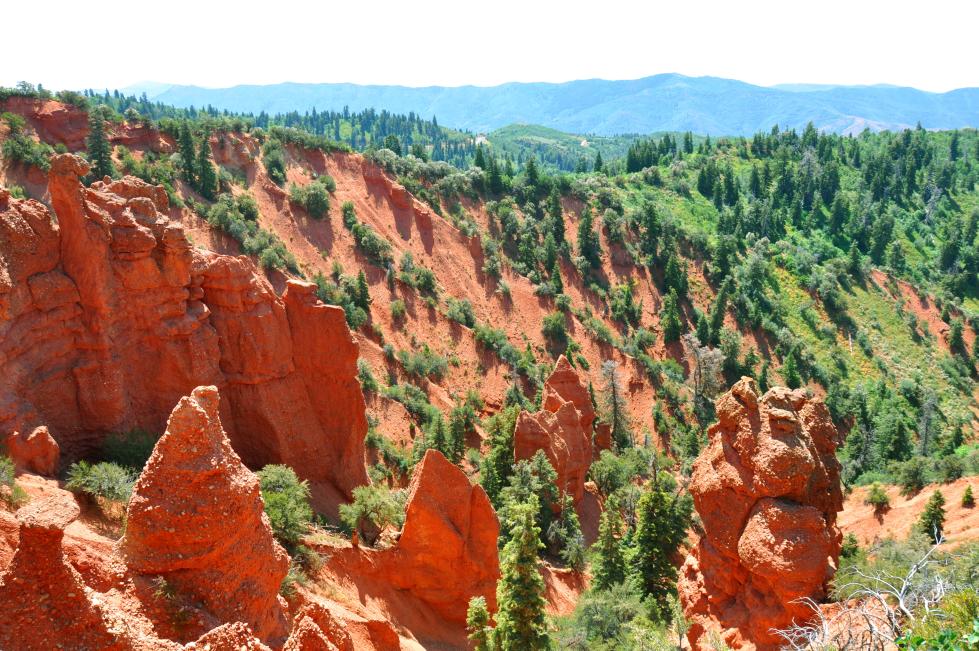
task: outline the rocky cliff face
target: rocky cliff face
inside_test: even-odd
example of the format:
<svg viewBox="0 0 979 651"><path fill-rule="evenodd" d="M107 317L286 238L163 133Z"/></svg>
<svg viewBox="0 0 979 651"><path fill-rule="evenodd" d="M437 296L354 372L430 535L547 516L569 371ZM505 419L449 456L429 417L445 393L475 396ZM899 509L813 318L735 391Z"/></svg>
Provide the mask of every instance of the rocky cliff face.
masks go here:
<svg viewBox="0 0 979 651"><path fill-rule="evenodd" d="M710 649L707 632L714 629L733 648L777 649L785 641L772 631L810 618L812 611L796 600L805 597L821 600L834 573L842 539L836 524L836 514L842 507L838 460L834 457L839 436L822 401L807 398L803 391L774 388L759 398L752 379L743 378L717 401L718 422L709 429L710 442L695 462L690 487L705 533L682 567L679 589L684 610L691 623L687 638L694 649Z"/></svg>
<svg viewBox="0 0 979 651"><path fill-rule="evenodd" d="M232 441L247 464L258 466L273 462L288 463L311 484L318 506L329 511L357 485L367 483L363 447L367 426L356 370L357 346L345 325L342 309L317 304L310 285L295 280L280 298L247 258L217 255L193 249L181 226L166 218L167 198L162 189L130 177L85 188L78 179L88 168L78 157L64 155L53 157L48 185L55 216L38 202L15 200L0 190L0 372L7 380L0 389L0 436L45 425L69 460L93 449L107 432L139 428L161 432L172 405L198 385L216 385L223 391L221 410Z"/></svg>
<svg viewBox="0 0 979 651"><path fill-rule="evenodd" d="M592 426L595 419L595 412L585 386L563 354L545 384L541 411L533 413L521 412L517 421L514 437L514 455L516 460L529 459L539 450L543 450L557 473L558 488L572 496L577 506L584 496L584 482L593 457L592 438Z"/></svg>

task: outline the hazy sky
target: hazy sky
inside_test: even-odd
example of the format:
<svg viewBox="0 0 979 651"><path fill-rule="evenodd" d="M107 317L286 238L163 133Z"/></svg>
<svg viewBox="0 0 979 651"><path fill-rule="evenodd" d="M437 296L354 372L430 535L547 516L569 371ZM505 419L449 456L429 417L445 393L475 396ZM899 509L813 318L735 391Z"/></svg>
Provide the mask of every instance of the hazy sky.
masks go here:
<svg viewBox="0 0 979 651"><path fill-rule="evenodd" d="M665 72L728 77L763 85L787 82L908 85L935 91L979 84L979 3L974 0L929 0L925 2L862 0L644 0L595 0L397 1L379 0L224 2L204 0L64 2L16 1L4 6L3 62L0 66L0 85L27 80L53 88L115 88L146 80L217 87L246 83L307 82L344 82L411 85L489 85L510 81L563 81L586 78L629 79Z"/></svg>

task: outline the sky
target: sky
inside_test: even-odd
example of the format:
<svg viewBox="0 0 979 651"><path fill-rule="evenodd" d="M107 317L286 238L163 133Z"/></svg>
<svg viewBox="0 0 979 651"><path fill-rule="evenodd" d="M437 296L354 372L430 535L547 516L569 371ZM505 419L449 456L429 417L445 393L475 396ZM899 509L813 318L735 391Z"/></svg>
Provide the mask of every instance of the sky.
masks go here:
<svg viewBox="0 0 979 651"><path fill-rule="evenodd" d="M51 0L41 4L19 0L5 5L0 86L26 80L52 89L117 88L148 81L216 87L285 82L342 82L420 86L494 85L511 81L565 81L590 78L632 79L665 72L733 78L761 85L784 83L897 84L938 92L979 84L976 44L979 4L973 0L819 0L594 0L396 1L382 0L229 2L174 0L160 2Z"/></svg>

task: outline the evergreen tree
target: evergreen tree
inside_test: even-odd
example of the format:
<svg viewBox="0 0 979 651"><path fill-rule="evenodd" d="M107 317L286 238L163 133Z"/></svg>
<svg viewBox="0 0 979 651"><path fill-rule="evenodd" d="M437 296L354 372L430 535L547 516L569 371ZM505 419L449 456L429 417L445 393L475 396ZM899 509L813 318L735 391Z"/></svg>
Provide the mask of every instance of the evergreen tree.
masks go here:
<svg viewBox="0 0 979 651"><path fill-rule="evenodd" d="M919 521L918 526L919 530L923 533L936 541L940 540L943 535L943 529L946 515L944 508L946 502L944 497L940 490L936 490L928 501Z"/></svg>
<svg viewBox="0 0 979 651"><path fill-rule="evenodd" d="M487 179L487 185L491 193L496 194L500 194L504 189L503 179L499 165L495 157L490 157Z"/></svg>
<svg viewBox="0 0 979 651"><path fill-rule="evenodd" d="M481 466L481 483L496 508L500 508L500 493L508 483L513 471L514 461L514 451L513 440L516 420L521 408L520 403L507 407L487 420L485 427L488 437L489 451L485 460Z"/></svg>
<svg viewBox="0 0 979 651"><path fill-rule="evenodd" d="M111 157L111 149L105 131L105 116L102 106L91 109L89 116L89 134L86 140L87 153L88 159L91 164L91 177L96 180L100 180L107 176L112 176L114 172Z"/></svg>
<svg viewBox="0 0 979 651"><path fill-rule="evenodd" d="M633 552L629 565L630 572L643 595L651 598L652 603L657 606L662 616L667 613L669 596L675 596L678 569L672 561L685 538L692 514L692 504L688 497L669 493L661 486L658 476L648 482L638 503L636 528L632 538Z"/></svg>
<svg viewBox="0 0 979 651"><path fill-rule="evenodd" d="M195 153L195 147L193 138L190 130L189 121L185 120L180 123L178 140L181 165L181 169L184 180L192 186L196 186L197 157Z"/></svg>
<svg viewBox="0 0 979 651"><path fill-rule="evenodd" d="M369 288L365 273L362 269L357 276L356 292L354 299L355 304L366 312L369 308L372 301L371 300L369 292Z"/></svg>
<svg viewBox="0 0 979 651"><path fill-rule="evenodd" d="M463 456L465 448L465 439L467 431L470 429L467 415L466 406L454 407L450 415L448 446L450 453L448 457L454 463L459 463Z"/></svg>
<svg viewBox="0 0 979 651"><path fill-rule="evenodd" d="M617 363L613 360L606 360L602 366L604 409L603 420L609 425L613 444L617 450L621 450L633 446L632 433L628 415L625 394Z"/></svg>
<svg viewBox="0 0 979 651"><path fill-rule="evenodd" d="M482 144L478 144L476 150L474 164L477 167L481 169L486 169L486 164Z"/></svg>
<svg viewBox="0 0 979 651"><path fill-rule="evenodd" d="M706 345L708 344L711 338L711 332L710 325L705 314L700 312L697 319L695 333L698 340Z"/></svg>
<svg viewBox="0 0 979 651"><path fill-rule="evenodd" d="M217 176L213 165L210 159L211 153L209 142L209 135L204 133L201 143L197 165L197 171L198 189L201 195L210 200L215 200L217 193Z"/></svg>
<svg viewBox="0 0 979 651"><path fill-rule="evenodd" d="M596 151L596 156L594 162L593 171L597 173L604 173L604 163L600 151Z"/></svg>
<svg viewBox="0 0 979 651"><path fill-rule="evenodd" d="M676 291L672 288L664 298L663 305L659 317L665 343L671 343L679 340L683 329Z"/></svg>
<svg viewBox="0 0 979 651"><path fill-rule="evenodd" d="M560 272L560 264L557 258L555 258L550 273L550 280L556 294L562 294L564 291L564 284Z"/></svg>
<svg viewBox="0 0 979 651"><path fill-rule="evenodd" d="M647 202L643 204L640 215L641 239L641 246L642 252L654 258L656 257L661 228L659 217L652 202Z"/></svg>
<svg viewBox="0 0 979 651"><path fill-rule="evenodd" d="M803 382L798 367L796 356L794 350L787 355L781 370L781 374L786 385L790 388L799 388Z"/></svg>
<svg viewBox="0 0 979 651"><path fill-rule="evenodd" d="M557 189L553 189L548 198L547 211L551 221L551 231L556 244L562 244L565 240L565 225L561 201L561 197Z"/></svg>
<svg viewBox="0 0 979 651"><path fill-rule="evenodd" d="M622 522L617 508L612 508L611 503L602 514L600 518L598 538L594 546L595 559L593 563L593 574L592 587L596 590L606 590L616 584L622 583L625 579L626 567L622 547L619 538Z"/></svg>
<svg viewBox="0 0 979 651"><path fill-rule="evenodd" d="M582 213L578 228L578 239L579 253L583 257L594 267L600 267L600 256L601 250L599 237L594 228L594 218L590 209L586 206Z"/></svg>
<svg viewBox="0 0 979 651"><path fill-rule="evenodd" d="M484 597L477 596L470 599L467 614L467 626L468 638L472 643L472 651L492 651L492 641L493 629L490 625L490 614Z"/></svg>
<svg viewBox="0 0 979 651"><path fill-rule="evenodd" d="M971 484L967 486L967 487L962 497L961 503L964 508L973 508L975 505L975 499L973 493Z"/></svg>
<svg viewBox="0 0 979 651"><path fill-rule="evenodd" d="M497 587L498 611L495 618L497 625L493 632L494 647L500 651L543 651L551 647L546 625L546 614L545 583L540 573L538 553L542 546L535 516L539 508L534 498L527 503L516 505L513 510L514 519L511 531L511 537L502 550L500 567L501 575Z"/></svg>
<svg viewBox="0 0 979 651"><path fill-rule="evenodd" d="M685 267L674 252L670 252L664 272L664 289L668 292L674 289L678 299L682 299L686 297L688 289L688 281Z"/></svg>

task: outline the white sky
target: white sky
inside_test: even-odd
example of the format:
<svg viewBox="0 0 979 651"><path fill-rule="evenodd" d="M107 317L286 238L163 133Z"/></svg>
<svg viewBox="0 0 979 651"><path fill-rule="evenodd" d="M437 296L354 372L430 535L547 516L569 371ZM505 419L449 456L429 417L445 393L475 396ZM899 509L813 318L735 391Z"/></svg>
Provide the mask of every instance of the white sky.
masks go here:
<svg viewBox="0 0 979 651"><path fill-rule="evenodd" d="M629 79L665 72L726 77L763 85L790 82L858 84L889 83L937 91L979 84L979 3L974 0L816 0L563 0L501 0L491 1L401 0L276 0L227 2L175 0L13 1L3 6L0 85L26 80L52 88L117 88L145 80L216 87L246 83L309 82L421 85L490 85L511 81L563 81L588 78Z"/></svg>

